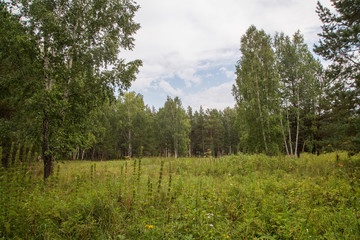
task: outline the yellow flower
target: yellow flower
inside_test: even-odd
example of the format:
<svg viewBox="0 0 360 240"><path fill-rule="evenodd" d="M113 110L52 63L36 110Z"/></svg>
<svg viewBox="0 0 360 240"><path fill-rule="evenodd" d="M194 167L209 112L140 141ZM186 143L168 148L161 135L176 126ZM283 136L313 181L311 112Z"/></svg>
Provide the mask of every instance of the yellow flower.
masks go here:
<svg viewBox="0 0 360 240"><path fill-rule="evenodd" d="M145 225L145 228L151 229L155 227L152 225Z"/></svg>

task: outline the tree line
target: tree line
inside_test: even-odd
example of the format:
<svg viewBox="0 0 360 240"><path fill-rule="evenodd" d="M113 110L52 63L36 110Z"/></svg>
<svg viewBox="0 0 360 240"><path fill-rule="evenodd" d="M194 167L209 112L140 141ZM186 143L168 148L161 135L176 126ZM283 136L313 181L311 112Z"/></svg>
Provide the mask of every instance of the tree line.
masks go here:
<svg viewBox="0 0 360 240"><path fill-rule="evenodd" d="M319 42L312 50L330 62L325 68L305 43L304 36L298 31L292 37L281 33L272 36L254 26L250 27L241 39L240 58L236 65L236 80L232 90L237 106L222 110L201 108L195 111L183 107L180 99L168 97L163 107L157 110L146 105L141 95L126 91L135 79L141 65L141 60L128 62L118 57L122 49L134 49L134 35L141 26L133 20L139 6L131 0L116 1L110 0L55 1L49 0L31 1L13 0L0 2L0 124L2 163L7 166L7 159L13 154L18 143L25 149L30 145L40 153L44 162L44 179L51 174L53 160L58 159L106 159L139 156L138 155L171 157L186 156L217 156L242 152L246 153L285 154L295 158L302 152L322 153L326 151L345 150L351 152L360 152L359 88L360 82L359 36L360 22L359 17L360 5L358 0L332 0L335 14L318 3L317 12L323 24ZM116 99L115 92L121 93Z"/></svg>
<svg viewBox="0 0 360 240"><path fill-rule="evenodd" d="M145 104L141 95L134 92L128 92L120 96L113 102L99 109L94 116L92 125L96 127L93 138L96 139L89 147L85 145L78 147L74 153L74 158L99 159L109 159L130 157L142 155L147 156L172 157L185 156L213 156L237 153L238 141L238 135L236 129L236 113L235 109L227 108L222 111L215 109L210 109L204 110L201 106L199 110L193 111L190 106L185 110L179 98L174 98L168 97L163 107L158 110L151 108Z"/></svg>

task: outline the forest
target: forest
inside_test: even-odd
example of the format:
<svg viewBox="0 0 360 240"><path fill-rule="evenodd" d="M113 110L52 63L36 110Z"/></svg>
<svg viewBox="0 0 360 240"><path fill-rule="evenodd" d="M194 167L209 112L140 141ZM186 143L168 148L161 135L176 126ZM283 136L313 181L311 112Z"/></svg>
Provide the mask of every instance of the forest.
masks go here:
<svg viewBox="0 0 360 240"><path fill-rule="evenodd" d="M222 109L194 109L183 105L179 97L169 97L159 109L146 104L141 94L129 90L142 66L142 60L127 61L119 57L122 50L132 50L135 46L135 35L141 25L133 20L140 6L131 0L58 0L8 0L0 3L0 239L357 239L360 235L360 36L360 0L331 0L333 9L326 8L318 1L316 11L323 25L316 46L309 46L299 30L289 37L281 32L271 35L251 24L240 40L240 49L232 92L236 105Z"/></svg>
<svg viewBox="0 0 360 240"><path fill-rule="evenodd" d="M145 104L140 94L127 91L141 68L141 60L128 62L118 57L120 49L134 49L134 35L141 26L132 20L139 7L133 1L108 2L110 8L102 1L87 2L21 1L1 2L1 72L0 127L3 165L7 166L7 160L19 144L25 148L32 147L44 160L46 176L51 173L53 161L63 159L117 159L138 156L142 148L144 156L201 156L220 156L240 153L263 153L270 155L285 154L294 158L305 152L317 154L342 150L352 154L360 151L359 88L359 6L358 1L333 1L336 13L318 4L317 12L323 24L319 43L311 50L300 31L288 36L280 32L272 36L251 25L241 39L239 58L236 64L236 79L232 89L237 106L222 110L201 108L195 112L190 107L182 106L181 99L169 97L159 110ZM325 67L318 57L327 60Z"/></svg>

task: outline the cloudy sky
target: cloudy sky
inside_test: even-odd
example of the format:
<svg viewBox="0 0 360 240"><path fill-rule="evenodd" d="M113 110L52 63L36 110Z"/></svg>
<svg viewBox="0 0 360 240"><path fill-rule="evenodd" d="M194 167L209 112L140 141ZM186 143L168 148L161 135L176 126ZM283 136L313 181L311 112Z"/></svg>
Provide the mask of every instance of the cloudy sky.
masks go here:
<svg viewBox="0 0 360 240"><path fill-rule="evenodd" d="M315 11L317 0L136 0L141 7L137 13L135 21L141 24L141 28L136 35L135 49L131 52L123 52L121 56L128 60L139 59L144 61L137 78L130 90L143 95L145 103L156 108L162 107L168 96L181 98L184 107L190 106L197 111L201 105L205 108L212 108L223 109L227 107L233 107L235 103L231 92L232 86L235 81L235 65L240 57L240 38L252 24L272 35L278 32L283 32L288 35L294 34L297 30L301 31L310 48L319 40L317 35L321 30L321 23ZM330 0L320 0L323 5L330 6Z"/></svg>

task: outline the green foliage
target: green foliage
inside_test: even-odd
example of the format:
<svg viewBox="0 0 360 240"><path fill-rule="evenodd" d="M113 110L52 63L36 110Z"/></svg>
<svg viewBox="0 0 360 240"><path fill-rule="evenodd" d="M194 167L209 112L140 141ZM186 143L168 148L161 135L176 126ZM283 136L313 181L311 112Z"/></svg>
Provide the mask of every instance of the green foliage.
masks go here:
<svg viewBox="0 0 360 240"><path fill-rule="evenodd" d="M312 151L312 144L315 140L316 136L315 128L317 115L320 107L320 97L323 93L320 86L320 75L321 65L314 57L308 48L301 33L299 31L294 34L292 38L286 36L282 33L275 36L273 45L274 45L276 56L276 62L275 64L279 78L279 89L281 106L280 111L281 131L282 131L284 146L288 155L295 156L302 150ZM305 149L300 150L301 146Z"/></svg>
<svg viewBox="0 0 360 240"><path fill-rule="evenodd" d="M332 61L329 70L334 79L339 78L351 82L350 86L355 87L359 90L359 63L360 65L359 53L360 47L359 48L360 38L359 40L360 25L359 18L360 4L358 0L330 0L335 10L335 14L331 10L323 6L319 1L316 10L323 24L322 31L319 35L321 38L317 46L315 46L314 51L326 59Z"/></svg>
<svg viewBox="0 0 360 240"><path fill-rule="evenodd" d="M354 153L360 150L359 121L359 114L360 74L359 43L360 19L359 14L360 8L360 4L358 0L331 0L335 13L323 6L319 2L316 10L323 24L319 42L313 50L325 59L331 61L330 65L324 74L322 87L324 94L322 99L323 109L323 113L320 117L322 121L319 124L319 148L328 151L333 151L336 149L344 149Z"/></svg>
<svg viewBox="0 0 360 240"><path fill-rule="evenodd" d="M0 238L7 239L29 238L34 239L202 239L357 239L359 235L360 180L360 154L349 157L347 153L335 153L317 156L306 154L295 160L286 156L270 157L263 155L234 155L223 158L185 158L171 159L145 158L141 160L141 179L136 173L121 171L128 161L104 161L95 163L84 161L67 161L56 164L57 173L44 183L41 176L41 163L36 163L24 173L22 164L15 165L5 171L0 171ZM157 184L154 192L153 182ZM134 168L138 172L139 164Z"/></svg>
<svg viewBox="0 0 360 240"><path fill-rule="evenodd" d="M113 98L115 90L121 92L129 88L142 63L139 59L128 63L118 57L121 49L131 50L134 46L134 40L133 36L140 27L133 19L139 7L132 1L23 1L14 0L1 2L0 59L7 64L1 67L0 104L4 117L0 115L2 142L21 141L20 136L34 141L38 147L41 142L43 159L45 162L44 175L46 179L51 173L53 159L62 157L69 158L76 149L89 148L94 140L89 127L94 113L106 101ZM31 112L28 116L26 111Z"/></svg>
<svg viewBox="0 0 360 240"><path fill-rule="evenodd" d="M35 121L35 115L33 106L30 100L33 96L41 84L38 78L41 73L41 67L37 54L35 40L31 35L27 33L25 28L19 23L18 18L7 11L8 3L2 1L0 4L0 63L1 61L0 73L0 140L3 144L6 155L10 153L10 144L14 141L24 141L23 136L34 139L39 136L35 132L37 125Z"/></svg>
<svg viewBox="0 0 360 240"><path fill-rule="evenodd" d="M316 60L308 48L301 33L297 31L291 38L281 33L272 38L262 30L258 30L252 25L241 39L241 57L236 66L236 82L233 88L233 92L237 105L236 129L239 134L239 140L240 151L248 153L265 153L271 155L283 153L295 158L303 152L319 153L328 151L345 150L352 154L358 152L360 144L359 135L359 93L356 81L352 81L353 77L334 72L333 66L326 70L322 69L320 62ZM353 35L357 28L354 10L358 8L358 3L352 6L353 1L331 1L340 12L338 16L330 13L330 11L319 4L318 12L324 23L322 39L319 46L315 48L319 53L332 55L335 59L329 58L342 67L352 66L352 73L358 74L356 58L352 53L357 52L357 40L347 42L346 33ZM354 25L349 26L349 17Z"/></svg>
<svg viewBox="0 0 360 240"><path fill-rule="evenodd" d="M157 125L158 132L159 142L165 156L169 156L172 152L175 159L179 156L184 156L187 152L189 140L190 127L190 123L185 111L182 106L181 101L178 97L173 98L168 97L166 103L165 101L164 107L159 109L157 116Z"/></svg>
<svg viewBox="0 0 360 240"><path fill-rule="evenodd" d="M207 109L205 112L202 107L193 113L191 108L189 106L187 114L190 121L191 129L189 136L190 140L189 147L189 154L192 156L214 156L219 157L223 155L230 155L235 152L236 153L239 142L236 118L236 110L231 108L227 108L222 111L215 109Z"/></svg>
<svg viewBox="0 0 360 240"><path fill-rule="evenodd" d="M279 127L280 123L278 114L279 110L279 82L275 70L275 55L272 48L271 37L262 30L257 30L255 26L251 26L246 33L241 39L241 46L240 50L242 55L236 66L236 72L237 76L235 85L233 87L233 92L237 105L239 119L241 144L242 142L244 152L263 152L267 154L277 154L281 142L280 139Z"/></svg>

